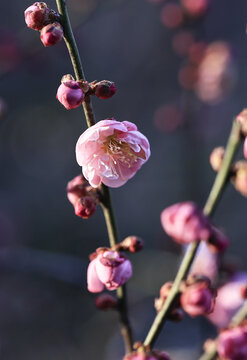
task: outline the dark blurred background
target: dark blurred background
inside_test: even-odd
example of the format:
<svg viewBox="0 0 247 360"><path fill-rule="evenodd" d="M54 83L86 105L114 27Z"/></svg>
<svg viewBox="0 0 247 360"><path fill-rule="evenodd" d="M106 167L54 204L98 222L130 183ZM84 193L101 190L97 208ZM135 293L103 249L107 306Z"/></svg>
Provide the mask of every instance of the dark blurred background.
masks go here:
<svg viewBox="0 0 247 360"><path fill-rule="evenodd" d="M245 0L212 0L209 11L197 20L179 27L165 26L164 11L165 1L131 0L68 0L70 15L88 81L107 79L116 82L117 93L111 100L92 99L97 120L113 117L134 122L150 140L152 155L147 164L124 186L112 192L121 239L134 233L145 240L145 251L130 257L134 265L134 275L128 285L131 318L136 340L143 340L155 314L153 300L164 282L173 278L180 260L180 248L174 245L160 227L160 213L164 208L178 201L192 200L203 206L215 176L208 160L211 151L215 146L224 145L231 127L232 118L247 106L247 41L245 31L247 16L247 4ZM93 295L86 291L86 272L89 254L100 246L108 246L107 233L100 208L94 217L87 221L75 216L66 196L66 183L81 172L75 159L75 145L79 136L86 127L82 109L66 111L56 99L55 95L62 76L73 71L63 42L51 48L45 48L39 39L39 33L27 28L24 22L23 12L31 3L27 1L1 1L0 50L0 165L0 360L7 360L66 360L89 359L115 360L123 357L123 346L115 313L103 313L95 309ZM216 99L198 96L192 73L180 70L188 65L188 57L174 50L174 36L184 30L191 32L195 42L209 43L222 40L230 50L222 92ZM187 318L180 324L167 324L157 344L158 348L165 349L177 360L198 358L204 338L215 335L214 327L202 319L192 320ZM225 230L232 241L226 256L240 259L243 269L247 259L246 246L246 200L229 185L215 214L214 221ZM56 9L54 0L47 4Z"/></svg>

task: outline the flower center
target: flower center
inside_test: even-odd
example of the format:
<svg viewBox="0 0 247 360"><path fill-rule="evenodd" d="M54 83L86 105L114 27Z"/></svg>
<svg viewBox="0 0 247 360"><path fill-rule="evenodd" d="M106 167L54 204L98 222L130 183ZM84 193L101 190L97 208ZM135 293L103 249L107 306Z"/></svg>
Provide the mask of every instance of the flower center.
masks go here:
<svg viewBox="0 0 247 360"><path fill-rule="evenodd" d="M143 149L142 149L138 152L136 152L132 149L128 143L116 138L116 136L115 135L111 135L106 138L106 140L103 145L103 149L112 159L115 165L116 164L118 160L130 168L137 160L139 158L146 159L145 153Z"/></svg>

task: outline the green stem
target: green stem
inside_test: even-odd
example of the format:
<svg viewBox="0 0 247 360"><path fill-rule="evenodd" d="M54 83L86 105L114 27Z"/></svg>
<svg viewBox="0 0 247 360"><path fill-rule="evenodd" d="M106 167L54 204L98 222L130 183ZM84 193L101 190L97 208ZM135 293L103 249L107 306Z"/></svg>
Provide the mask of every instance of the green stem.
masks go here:
<svg viewBox="0 0 247 360"><path fill-rule="evenodd" d="M76 80L86 80L76 42L72 30L65 0L56 0L58 10L60 17L60 21L63 27L64 35L64 40L68 49L68 50L75 74ZM126 352L127 353L132 351L132 333L128 317L127 304L127 299L126 286L117 289L118 305L121 327L121 331L124 339ZM118 243L117 229L111 199L109 188L103 184L101 185L102 201L102 206L108 233L110 245L112 247ZM91 102L90 96L86 94L83 104L84 112L88 128L96 123Z"/></svg>
<svg viewBox="0 0 247 360"><path fill-rule="evenodd" d="M243 305L236 314L235 314L230 323L228 326L229 328L238 326L247 316L247 300L246 300ZM213 360L216 358L217 354L217 342L218 338L217 337L214 341L214 343L211 347L210 345L210 350L206 352L201 356L199 360Z"/></svg>
<svg viewBox="0 0 247 360"><path fill-rule="evenodd" d="M187 276L199 246L199 242L192 242L189 246L182 261L176 276L171 290L162 308L156 316L144 342L144 345L152 347L160 333L167 317L173 307L173 305L176 300L180 290L180 284ZM239 123L233 120L233 125L226 148L224 159L220 170L217 175L210 193L203 210L204 214L208 216L212 214L222 194L224 188L226 184L234 155L235 154L241 139L241 131Z"/></svg>

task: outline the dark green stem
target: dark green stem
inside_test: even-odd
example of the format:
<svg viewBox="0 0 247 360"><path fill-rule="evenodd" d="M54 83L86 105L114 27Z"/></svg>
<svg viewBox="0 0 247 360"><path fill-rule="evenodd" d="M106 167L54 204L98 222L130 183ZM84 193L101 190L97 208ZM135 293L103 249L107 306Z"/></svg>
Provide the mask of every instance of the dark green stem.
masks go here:
<svg viewBox="0 0 247 360"><path fill-rule="evenodd" d="M234 316L228 326L229 328L238 326L247 316L247 300L246 300L242 307L239 310ZM199 360L213 360L216 358L217 354L217 338L216 338L213 345L211 347L210 345L210 350L206 352L201 356Z"/></svg>
<svg viewBox="0 0 247 360"><path fill-rule="evenodd" d="M160 333L167 317L172 309L180 290L180 284L187 276L199 246L199 242L195 242L190 244L182 261L176 276L171 290L162 308L157 314L145 340L144 345L152 347ZM233 125L226 148L226 150L222 166L216 177L215 181L212 188L203 210L204 214L208 216L212 214L222 194L224 188L226 184L234 155L235 154L241 139L241 131L239 123L233 120Z"/></svg>
<svg viewBox="0 0 247 360"><path fill-rule="evenodd" d="M60 17L60 21L63 27L64 35L64 40L68 49L68 50L75 74L76 80L86 80L83 69L79 53L73 33L71 26L66 4L66 0L56 0L58 10ZM127 301L126 286L117 289L118 307L121 325L121 330L125 344L126 353L132 351L132 335L131 328L129 323L127 307ZM102 184L101 188L102 198L102 205L109 238L110 246L112 247L118 243L117 229L110 194L109 188ZM84 112L88 128L96 123L91 103L90 96L86 94L83 104Z"/></svg>

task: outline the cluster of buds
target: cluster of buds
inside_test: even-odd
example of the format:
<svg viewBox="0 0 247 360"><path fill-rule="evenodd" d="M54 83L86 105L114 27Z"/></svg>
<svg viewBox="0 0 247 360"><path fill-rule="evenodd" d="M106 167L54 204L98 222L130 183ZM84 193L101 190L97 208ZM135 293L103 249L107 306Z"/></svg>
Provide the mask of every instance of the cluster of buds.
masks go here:
<svg viewBox="0 0 247 360"><path fill-rule="evenodd" d="M85 94L90 95L95 95L101 99L106 99L111 97L115 94L116 90L115 83L105 80L98 82L95 81L91 83L86 82L88 81L82 80L76 81L72 75L68 74L64 75L61 81L61 84L58 88L56 97L64 107L68 110L76 108L80 106L84 100Z"/></svg>
<svg viewBox="0 0 247 360"><path fill-rule="evenodd" d="M67 195L68 199L74 207L75 213L78 216L84 218L82 219L87 219L91 217L95 213L97 206L99 202L99 195L96 189L91 187L87 180L82 175L78 175L68 183L67 188Z"/></svg>
<svg viewBox="0 0 247 360"><path fill-rule="evenodd" d="M108 290L115 290L119 287L126 283L132 275L132 267L131 263L124 254L117 251L114 251L108 248L98 248L95 253L91 254L90 257L91 262L88 267L87 276L87 280L88 290L93 293L97 293L103 291L104 287Z"/></svg>
<svg viewBox="0 0 247 360"><path fill-rule="evenodd" d="M149 347L145 346L140 342L136 342L138 343L134 344L134 347L136 350L126 355L123 359L124 360L170 360L170 357L166 352L157 350L153 350L151 351Z"/></svg>
<svg viewBox="0 0 247 360"><path fill-rule="evenodd" d="M215 302L216 292L211 286L211 281L205 276L197 275L193 275L188 277L188 279L182 284L181 289L182 292L180 298L180 302L182 307L184 311L192 317L195 317L201 315L205 315L211 313L213 310Z"/></svg>
<svg viewBox="0 0 247 360"><path fill-rule="evenodd" d="M157 312L159 312L162 308L171 290L173 283L171 282L166 282L160 289L160 294L159 298L156 298L155 301L154 305ZM173 306L172 310L169 314L168 318L172 321L178 321L182 320L183 316L183 313L180 308L180 303L178 298L177 300Z"/></svg>
<svg viewBox="0 0 247 360"><path fill-rule="evenodd" d="M40 38L43 44L47 47L52 46L58 43L62 39L63 35L63 29L59 21L59 15L53 10L49 8L46 3L42 2L36 2L27 8L24 13L25 17L25 21L28 27L32 29L40 32Z"/></svg>
<svg viewBox="0 0 247 360"><path fill-rule="evenodd" d="M161 223L166 233L173 238L175 242L185 245L195 241L205 240L214 251L217 252L223 251L228 245L228 239L219 230L212 226L209 220L198 207L194 203L190 202L181 203L175 204L165 209L161 214Z"/></svg>

